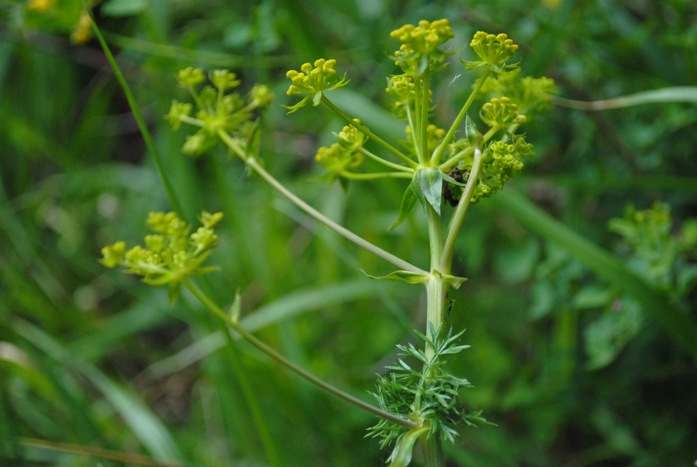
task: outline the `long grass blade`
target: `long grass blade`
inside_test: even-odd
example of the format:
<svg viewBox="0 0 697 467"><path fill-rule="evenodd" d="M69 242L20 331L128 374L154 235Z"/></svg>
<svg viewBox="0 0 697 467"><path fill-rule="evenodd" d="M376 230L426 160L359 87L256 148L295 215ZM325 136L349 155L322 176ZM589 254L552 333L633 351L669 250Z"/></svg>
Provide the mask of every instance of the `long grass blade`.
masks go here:
<svg viewBox="0 0 697 467"><path fill-rule="evenodd" d="M610 99L594 101L582 101L553 96L553 102L560 106L574 109L592 111L597 111L623 108L646 104L683 103L697 103L697 87L671 87L660 89L640 92L628 95Z"/></svg>
<svg viewBox="0 0 697 467"><path fill-rule="evenodd" d="M161 156L157 150L134 96L100 30L90 12L92 28L101 46L119 84L121 87L128 102L139 129L142 135L147 148L153 159L167 194L168 199L172 207L176 212L185 217L172 183L164 167Z"/></svg>
<svg viewBox="0 0 697 467"><path fill-rule="evenodd" d="M118 385L110 379L94 366L86 363L78 356L69 351L60 343L37 327L26 321L17 319L13 323L14 330L20 335L48 355L56 359L58 363L80 373L85 377L97 388L120 415L136 437L156 460L163 462L169 462L183 458L174 439L167 429L134 394Z"/></svg>

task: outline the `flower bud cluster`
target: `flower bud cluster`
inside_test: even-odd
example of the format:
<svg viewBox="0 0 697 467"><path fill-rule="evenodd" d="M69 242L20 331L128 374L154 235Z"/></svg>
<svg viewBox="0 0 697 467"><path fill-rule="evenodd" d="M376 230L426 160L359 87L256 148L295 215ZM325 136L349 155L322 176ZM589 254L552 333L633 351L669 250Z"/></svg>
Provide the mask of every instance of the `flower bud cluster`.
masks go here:
<svg viewBox="0 0 697 467"><path fill-rule="evenodd" d="M144 246L137 245L127 250L126 242L120 241L102 248L102 264L110 268L124 267L126 273L142 276L144 282L150 285L176 285L189 276L206 273L216 269L211 267L200 267L215 246L217 238L213 227L224 217L222 213L203 213L201 217L202 226L192 233L190 227L175 213L153 212L147 217L146 226L154 233L144 236Z"/></svg>
<svg viewBox="0 0 697 467"><path fill-rule="evenodd" d="M525 122L526 116L518 114L518 106L512 102L510 98L506 97L492 99L483 105L480 111L480 119L490 127L506 128L512 124L521 124Z"/></svg>
<svg viewBox="0 0 697 467"><path fill-rule="evenodd" d="M527 115L536 110L541 110L550 106L550 96L554 94L555 90L555 84L553 79L545 77L536 78L530 77L520 77L520 69L517 68L512 70L504 72L498 74L496 80L487 80L482 89L482 93L486 95L504 95L509 98L511 102L518 106L518 112Z"/></svg>
<svg viewBox="0 0 697 467"><path fill-rule="evenodd" d="M363 162L363 155L360 151L366 139L365 135L352 125L348 125L343 127L342 131L337 135L337 142L328 147L320 147L317 152L315 159L321 165L328 171L331 177L338 176L348 170L356 168ZM354 119L355 122L360 124L359 119Z"/></svg>
<svg viewBox="0 0 697 467"><path fill-rule="evenodd" d="M486 148L482 162L482 167L479 178L479 182L476 187L471 201L476 202L479 198L491 196L502 189L509 180L523 169L524 165L523 159L534 157L533 146L525 141L523 136L517 136L511 144L503 141L497 141L491 144Z"/></svg>
<svg viewBox="0 0 697 467"><path fill-rule="evenodd" d="M202 69L189 67L178 72L177 80L181 86L189 90L193 98L196 108L190 103L184 103L174 100L166 117L176 132L184 123L199 128L196 133L187 137L182 151L189 156L200 156L217 143L222 133L231 138L240 142L243 147L247 146L254 130L254 112L269 104L274 97L266 85L255 85L246 97L235 91L241 83L236 74L227 70L214 70L208 74L209 84L205 84L206 76Z"/></svg>
<svg viewBox="0 0 697 467"><path fill-rule="evenodd" d="M447 19L441 19L431 22L424 20L419 21L418 25L407 24L391 32L390 36L401 43L400 49L394 55L395 63L409 75L419 75L427 68L432 71L443 62L447 54L438 48L454 36L451 28Z"/></svg>
<svg viewBox="0 0 697 467"><path fill-rule="evenodd" d="M470 43L470 46L485 64L495 67L499 67L512 58L514 53L518 49L518 45L513 42L504 32L496 35L487 33L479 30L473 37Z"/></svg>
<svg viewBox="0 0 697 467"><path fill-rule="evenodd" d="M311 63L304 63L301 67L300 71L294 70L290 70L286 73L286 77L290 79L292 83L287 91L287 95L305 95L307 96L295 105L287 107L291 113L303 108L311 98L314 106L318 106L323 93L336 89L345 85L349 81L344 77L338 78L335 68L336 64L336 59L331 59L327 60L320 58Z"/></svg>

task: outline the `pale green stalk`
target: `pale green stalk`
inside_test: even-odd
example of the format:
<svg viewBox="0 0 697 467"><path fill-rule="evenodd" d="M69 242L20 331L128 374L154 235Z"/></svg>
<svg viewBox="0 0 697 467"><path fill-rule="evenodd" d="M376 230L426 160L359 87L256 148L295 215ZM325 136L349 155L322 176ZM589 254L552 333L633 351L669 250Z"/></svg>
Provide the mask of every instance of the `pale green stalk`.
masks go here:
<svg viewBox="0 0 697 467"><path fill-rule="evenodd" d="M433 342L437 342L437 337L433 332L438 332L442 329L444 304L447 285L439 270L443 255L443 230L442 219L430 204L425 203L429 238L430 271L431 275L426 285L427 303L427 327L425 335ZM426 164L428 140L427 128L428 124L429 98L429 76L426 70L423 79L423 86L416 100L422 106L416 110L419 126L414 134L414 140L416 144L420 144L423 157L420 161ZM444 463L442 452L442 438L440 433L431 434L427 433L420 437L420 442L426 467L442 467ZM424 350L427 361L431 361L435 353L435 349L427 343ZM430 162L437 163L438 159L435 155L439 148L437 148ZM431 369L424 368L427 380L431 375Z"/></svg>
<svg viewBox="0 0 697 467"><path fill-rule="evenodd" d="M458 205L451 218L440 264L438 269L445 274L450 274L455 244L457 238L473 194L477 184L481 168L482 152L480 148L475 148L474 153L473 164L464 190Z"/></svg>
<svg viewBox="0 0 697 467"><path fill-rule="evenodd" d="M389 178L394 178L411 179L412 175L408 173L402 172L385 172L363 173L356 173L345 171L346 172L341 172L341 176L348 179L361 180L375 180Z"/></svg>
<svg viewBox="0 0 697 467"><path fill-rule="evenodd" d="M402 166L386 160L365 149L361 147L360 150L361 153L375 161L381 164L394 169L398 171L408 173L410 177L414 173L414 169L409 167Z"/></svg>
<svg viewBox="0 0 697 467"><path fill-rule="evenodd" d="M430 74L427 68L424 72L422 79L421 92L421 100L420 133L420 142L422 159L419 160L423 163L426 163L428 148L428 128L429 116Z"/></svg>
<svg viewBox="0 0 697 467"><path fill-rule="evenodd" d="M320 212L315 209L289 190L274 177L263 168L254 157L247 156L240 144L222 130L218 130L218 135L224 143L240 157L242 158L250 169L255 172L270 185L298 207L319 222L330 228L350 241L392 264L403 270L420 274L428 274L424 270L402 259L371 243L330 219Z"/></svg>
<svg viewBox="0 0 697 467"><path fill-rule="evenodd" d="M190 292L210 311L221 319L245 340L272 359L311 383L325 391L363 410L379 417L384 418L408 429L414 429L417 425L413 422L386 412L351 395L320 379L295 364L257 338L243 327L223 310L187 278L183 283Z"/></svg>

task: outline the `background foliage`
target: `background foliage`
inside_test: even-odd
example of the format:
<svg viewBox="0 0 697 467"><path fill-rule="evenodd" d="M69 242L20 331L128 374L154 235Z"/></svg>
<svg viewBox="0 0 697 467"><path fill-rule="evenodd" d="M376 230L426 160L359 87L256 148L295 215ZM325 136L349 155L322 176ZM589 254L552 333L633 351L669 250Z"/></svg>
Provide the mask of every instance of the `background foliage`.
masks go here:
<svg viewBox="0 0 697 467"><path fill-rule="evenodd" d="M80 446L128 453L128 459L101 460L104 466L147 461L137 456L192 465L378 465L387 457L364 432L375 420L295 379L243 343L228 340L217 322L186 297L169 310L165 291L146 287L97 264L100 246L118 239L138 240L147 211L168 209L164 192L124 98L96 42L78 42L80 2L58 2L44 13L17 1L0 3L0 136L4 143L0 174L0 459L51 465L94 465L95 458L78 454ZM695 321L697 146L697 109L693 103L661 103L593 113L556 106L527 127L539 157L503 196L477 204L470 212L458 248L458 273L471 279L456 293L453 314L471 348L450 363L476 386L463 396L497 425L464 431L448 454L452 465L689 465L697 459L697 375L695 361L636 296L584 265L582 253L521 219L512 196L525 195L552 218L610 252L662 294L673 312ZM392 73L390 30L417 19L449 18L461 48L477 30L506 31L521 47L524 75L554 77L561 97L594 101L656 88L696 84L697 6L690 0L651 2L589 0L503 1L350 1L266 0L253 2L112 0L97 5L95 13L147 118L190 221L202 208L226 212L216 262L222 269L205 285L221 304L231 302L236 288L242 292L246 325L297 363L357 395L365 394L414 327L423 328L417 288L370 283L359 269L378 275L390 272L386 265L314 224L241 169L218 158L192 161L180 155L183 134L173 134L163 118L178 91L173 72L187 65L233 68L246 82L270 84L281 104L287 104L285 71L317 57L336 58L352 81L338 99L373 127L398 133L383 111L385 76ZM352 184L348 191L311 180L320 172L312 163L316 146L327 142L342 124L309 111L288 116L275 104L265 118L262 152L267 168L332 218L417 264L426 263L423 226L418 217L392 232L403 187L400 183ZM455 62L436 94L439 116L452 116L469 86Z"/></svg>

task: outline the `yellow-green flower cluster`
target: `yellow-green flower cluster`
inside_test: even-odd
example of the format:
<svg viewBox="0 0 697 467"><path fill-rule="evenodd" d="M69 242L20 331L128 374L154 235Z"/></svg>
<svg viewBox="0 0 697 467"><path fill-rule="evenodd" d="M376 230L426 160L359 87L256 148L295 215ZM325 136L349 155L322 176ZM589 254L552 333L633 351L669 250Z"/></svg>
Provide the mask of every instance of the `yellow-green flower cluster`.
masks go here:
<svg viewBox="0 0 697 467"><path fill-rule="evenodd" d="M495 67L499 67L512 58L518 47L504 32L496 35L487 33L479 30L473 37L469 45L481 59L484 62Z"/></svg>
<svg viewBox="0 0 697 467"><path fill-rule="evenodd" d="M197 109L190 103L184 103L174 100L166 117L175 131L184 123L199 128L197 132L186 139L182 150L189 156L199 156L218 142L222 136L238 141L241 147L247 149L254 126L250 124L254 118L254 112L270 103L273 97L267 86L255 85L246 97L234 91L241 83L236 74L227 70L212 70L208 76L210 84L201 86L207 79L202 69L189 67L178 72L177 80L181 86L187 88L192 96Z"/></svg>
<svg viewBox="0 0 697 467"><path fill-rule="evenodd" d="M365 135L354 126L348 125L343 127L342 131L337 136L337 142L328 147L320 147L316 154L316 161L326 169L330 174L330 176L338 176L348 170L356 168L363 162L363 155L360 151L366 139ZM360 123L359 119L354 119L355 123Z"/></svg>
<svg viewBox="0 0 697 467"><path fill-rule="evenodd" d="M431 22L424 20L419 21L418 25L407 24L391 32L390 36L400 41L401 45L394 57L395 63L399 66L408 74L419 75L427 69L432 72L443 61L447 53L438 48L454 35L447 19L442 19Z"/></svg>
<svg viewBox="0 0 697 467"><path fill-rule="evenodd" d="M521 124L525 122L525 116L518 113L518 106L511 101L508 97L503 97L499 98L494 98L484 104L480 110L480 117L484 123L491 127L506 128L512 124Z"/></svg>
<svg viewBox="0 0 697 467"><path fill-rule="evenodd" d="M454 35L447 19L441 19L431 22L424 20L420 20L417 27L411 24L405 25L391 32L390 36L421 55L426 55L431 53L448 40L454 37Z"/></svg>
<svg viewBox="0 0 697 467"><path fill-rule="evenodd" d="M522 136L514 137L514 142L510 143L502 141L497 141L489 145L485 151L482 162L482 168L479 177L479 182L475 188L471 201L475 202L480 198L490 196L501 190L508 181L522 170L524 166L523 159L529 158L533 156L532 145L526 142Z"/></svg>
<svg viewBox="0 0 697 467"><path fill-rule="evenodd" d="M344 77L338 78L335 68L336 64L336 60L332 59L326 60L322 58L317 60L313 63L304 63L301 67L300 71L294 70L290 70L286 73L286 77L290 79L292 83L287 91L287 95L305 95L307 96L298 103L292 106L287 107L291 113L300 109L312 98L314 107L319 105L323 93L336 89L345 85L349 81Z"/></svg>
<svg viewBox="0 0 697 467"><path fill-rule="evenodd" d="M388 84L386 90L387 93L396 100L405 103L413 101L415 94L415 86L413 78L410 76L402 74L400 75L391 76L388 80Z"/></svg>
<svg viewBox="0 0 697 467"><path fill-rule="evenodd" d="M166 285L176 286L189 276L206 273L216 269L212 267L201 267L201 265L210 254L217 239L214 228L224 214L203 212L201 218L202 226L192 233L190 227L175 213L153 212L147 217L146 226L154 233L145 236L144 245L138 245L128 249L125 242L120 241L102 248L102 264L110 268L124 267L126 273L142 276L144 282L150 285Z"/></svg>
<svg viewBox="0 0 697 467"><path fill-rule="evenodd" d="M504 95L509 98L512 102L518 106L518 112L522 114L528 114L534 110L540 110L545 108L550 105L550 97L555 93L555 84L553 79L545 77L536 78L530 77L520 77L520 68L511 70L497 74L497 80L487 80L481 90L484 95Z"/></svg>

